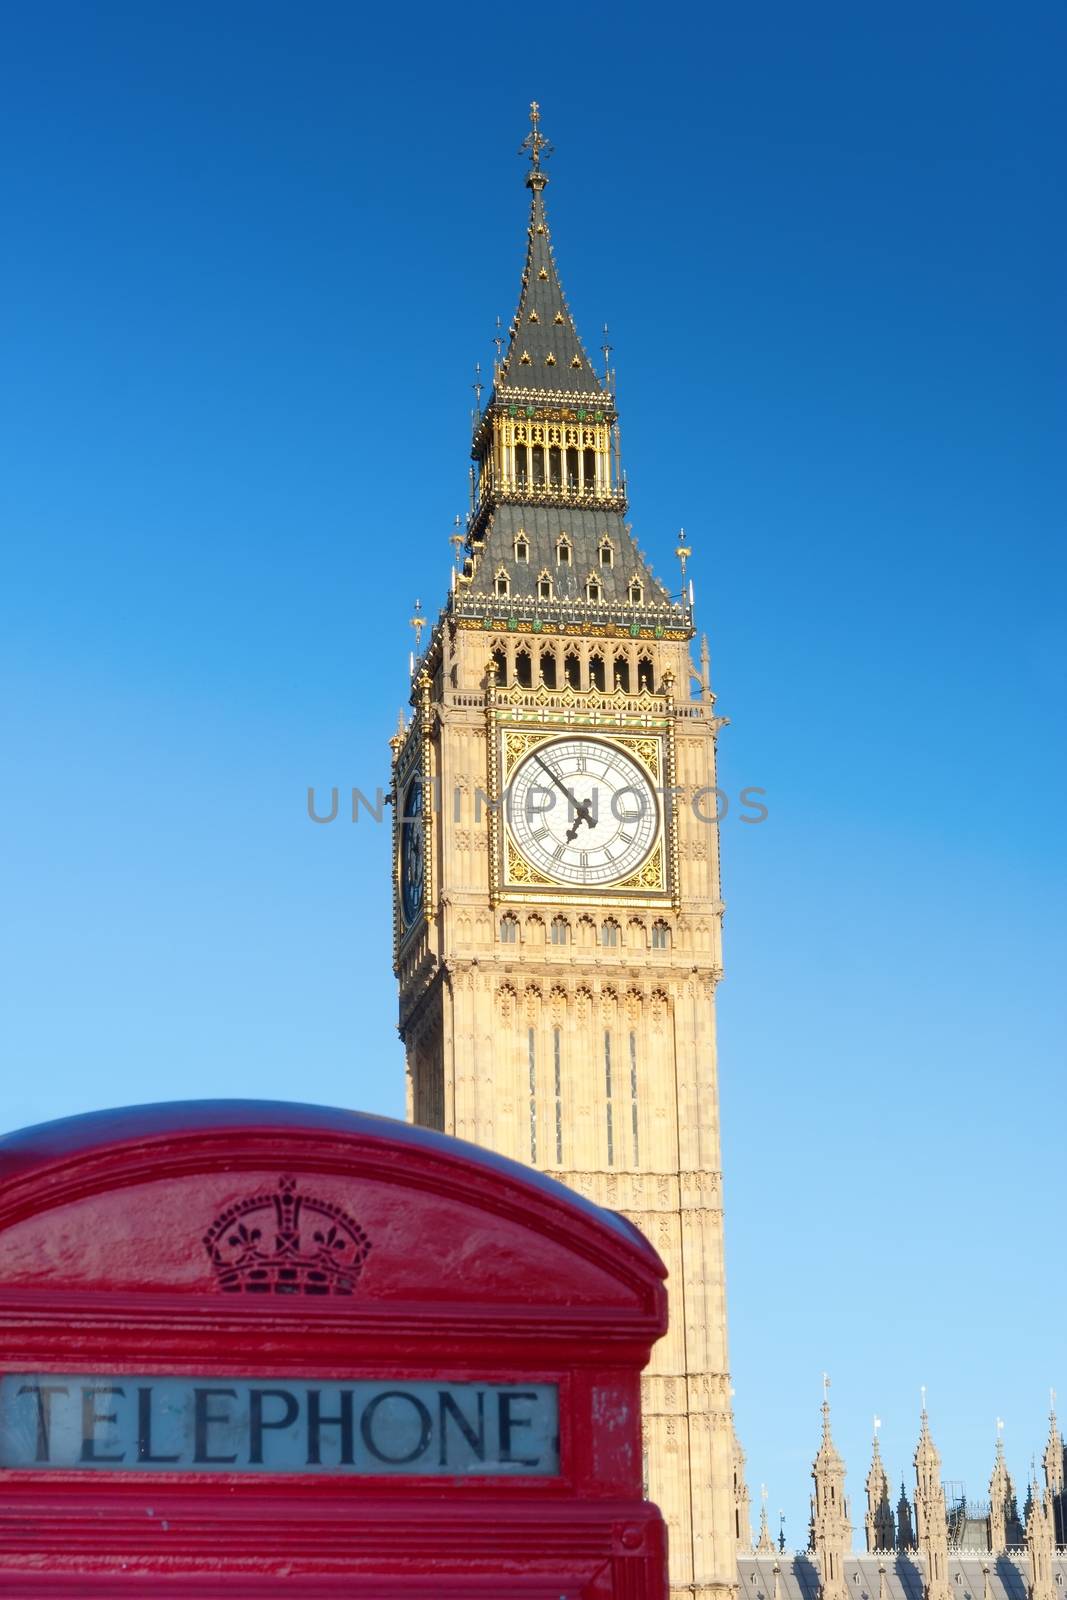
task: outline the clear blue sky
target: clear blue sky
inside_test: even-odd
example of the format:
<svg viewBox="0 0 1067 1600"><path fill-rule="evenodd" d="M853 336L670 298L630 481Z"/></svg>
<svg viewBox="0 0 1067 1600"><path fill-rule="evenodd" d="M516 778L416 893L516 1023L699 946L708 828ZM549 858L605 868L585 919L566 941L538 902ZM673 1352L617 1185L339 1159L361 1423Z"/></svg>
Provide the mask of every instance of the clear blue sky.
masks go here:
<svg viewBox="0 0 1067 1600"><path fill-rule="evenodd" d="M636 532L662 573L684 523L720 701L724 787L765 786L772 815L763 827L723 824L728 979L721 990L721 1052L733 1370L755 1504L763 1480L800 1541L825 1367L858 1521L873 1411L893 1474L911 1457L923 1381L947 1474L983 1491L999 1413L1017 1475L1043 1441L1048 1384L1067 1390L1064 1206L1064 156L1062 6L964 3L458 11L264 4L45 4L7 9L0 76L3 254L0 264L0 508L4 673L3 1126L143 1099L222 1095L294 1097L400 1114L386 828L307 822L305 788L384 783L417 593L432 611L446 592L451 518L465 506L471 369L517 297L527 199L517 152L534 95L557 151L548 201L564 283L588 344L611 322Z"/></svg>

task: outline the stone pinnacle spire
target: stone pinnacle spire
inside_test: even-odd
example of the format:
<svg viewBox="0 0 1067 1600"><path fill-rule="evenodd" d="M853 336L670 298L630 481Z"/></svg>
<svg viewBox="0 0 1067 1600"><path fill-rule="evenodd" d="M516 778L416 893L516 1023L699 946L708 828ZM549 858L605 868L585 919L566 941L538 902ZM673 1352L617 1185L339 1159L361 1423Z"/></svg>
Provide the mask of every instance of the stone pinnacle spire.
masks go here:
<svg viewBox="0 0 1067 1600"><path fill-rule="evenodd" d="M749 1494L746 1475L746 1457L735 1430L733 1434L732 1459L735 1536L739 1555L748 1555L752 1549L752 1538Z"/></svg>
<svg viewBox="0 0 1067 1600"><path fill-rule="evenodd" d="M1022 1538L1015 1488L1005 1460L1002 1434L1003 1424L998 1417L995 1462L989 1485L990 1503L990 1549L995 1554L1001 1554L1011 1546L1017 1546Z"/></svg>
<svg viewBox="0 0 1067 1600"><path fill-rule="evenodd" d="M776 1547L770 1534L767 1509L767 1493L765 1485L761 1490L761 1508L759 1530L759 1537L756 1547L756 1554L774 1556L776 1552Z"/></svg>
<svg viewBox="0 0 1067 1600"><path fill-rule="evenodd" d="M1030 1563L1029 1600L1055 1600L1057 1592L1052 1570L1055 1554L1055 1530L1051 1497L1043 1492L1034 1474L1031 1479L1028 1496L1029 1508L1026 1521L1025 1540Z"/></svg>
<svg viewBox="0 0 1067 1600"><path fill-rule="evenodd" d="M947 1575L948 1557L948 1533L944 1490L940 1477L940 1458L930 1432L924 1392L920 1434L914 1460L916 1472L916 1492L915 1499L918 1548L925 1565L924 1600L949 1600L950 1594Z"/></svg>
<svg viewBox="0 0 1067 1600"><path fill-rule="evenodd" d="M1049 1420L1049 1434L1043 1459L1046 1487L1050 1496L1059 1496L1064 1492L1065 1470L1065 1456L1063 1440L1058 1428L1058 1422L1055 1407L1055 1392L1053 1390Z"/></svg>
<svg viewBox="0 0 1067 1600"><path fill-rule="evenodd" d="M889 1551L895 1547L895 1527L891 1505L888 1479L880 1453L878 1430L880 1423L876 1417L871 1466L866 1480L867 1502L867 1512L865 1520L867 1551Z"/></svg>
<svg viewBox="0 0 1067 1600"><path fill-rule="evenodd" d="M824 1400L822 1406L822 1441L812 1469L814 1489L811 1502L810 1549L817 1557L821 1575L820 1600L849 1600L844 1577L844 1563L851 1547L851 1529L845 1492L845 1466L832 1438L828 1393L829 1379L824 1376Z"/></svg>
<svg viewBox="0 0 1067 1600"><path fill-rule="evenodd" d="M896 1511L897 1519L897 1550L908 1551L915 1547L915 1539L912 1506L907 1494L906 1485L902 1479Z"/></svg>
<svg viewBox="0 0 1067 1600"><path fill-rule="evenodd" d="M1051 1390L1050 1397L1049 1434L1043 1459L1046 1488L1052 1506L1055 1536L1057 1545L1067 1544L1067 1495L1064 1490L1067 1477L1067 1453L1058 1427L1055 1390Z"/></svg>

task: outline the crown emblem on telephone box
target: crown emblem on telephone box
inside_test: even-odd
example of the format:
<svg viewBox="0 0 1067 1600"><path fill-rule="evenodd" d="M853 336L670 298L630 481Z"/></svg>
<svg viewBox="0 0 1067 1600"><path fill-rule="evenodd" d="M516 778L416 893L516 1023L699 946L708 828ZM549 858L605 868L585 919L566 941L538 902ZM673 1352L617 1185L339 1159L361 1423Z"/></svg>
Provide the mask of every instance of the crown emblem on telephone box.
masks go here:
<svg viewBox="0 0 1067 1600"><path fill-rule="evenodd" d="M274 1191L263 1191L236 1202L220 1214L203 1239L220 1287L225 1292L271 1294L352 1295L371 1245L366 1233L342 1208L328 1201L297 1192L297 1179L283 1175Z"/></svg>

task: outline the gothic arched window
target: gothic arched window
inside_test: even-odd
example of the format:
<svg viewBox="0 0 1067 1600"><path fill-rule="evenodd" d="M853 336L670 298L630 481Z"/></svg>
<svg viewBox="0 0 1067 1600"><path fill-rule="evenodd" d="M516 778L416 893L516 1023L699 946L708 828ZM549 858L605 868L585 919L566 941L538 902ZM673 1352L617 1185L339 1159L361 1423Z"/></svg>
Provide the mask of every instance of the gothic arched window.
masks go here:
<svg viewBox="0 0 1067 1600"><path fill-rule="evenodd" d="M509 913L501 917L499 926L500 942L505 943L518 943L518 920Z"/></svg>
<svg viewBox="0 0 1067 1600"><path fill-rule="evenodd" d="M552 919L550 927L550 933L551 943L555 945L562 945L569 942L570 927L567 919L562 916L557 916Z"/></svg>
<svg viewBox="0 0 1067 1600"><path fill-rule="evenodd" d="M653 949L666 950L670 948L670 930L667 924L661 921L653 923L651 939L651 945Z"/></svg>
<svg viewBox="0 0 1067 1600"><path fill-rule="evenodd" d="M510 592L510 581L509 576L505 568L502 566L497 569L495 576L494 585L495 593L497 597L507 597Z"/></svg>

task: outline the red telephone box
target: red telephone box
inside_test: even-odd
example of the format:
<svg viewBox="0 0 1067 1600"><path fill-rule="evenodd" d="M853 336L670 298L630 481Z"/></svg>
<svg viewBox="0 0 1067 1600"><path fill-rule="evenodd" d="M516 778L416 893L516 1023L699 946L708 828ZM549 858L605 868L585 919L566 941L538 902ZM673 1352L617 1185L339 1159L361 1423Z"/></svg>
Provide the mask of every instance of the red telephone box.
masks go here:
<svg viewBox="0 0 1067 1600"><path fill-rule="evenodd" d="M469 1144L384 1119L304 1105L220 1101L131 1108L49 1123L0 1140L0 1591L5 1597L200 1596L353 1596L363 1600L662 1600L667 1592L665 1530L657 1509L643 1500L638 1377L666 1323L665 1268L634 1227L543 1176Z"/></svg>

